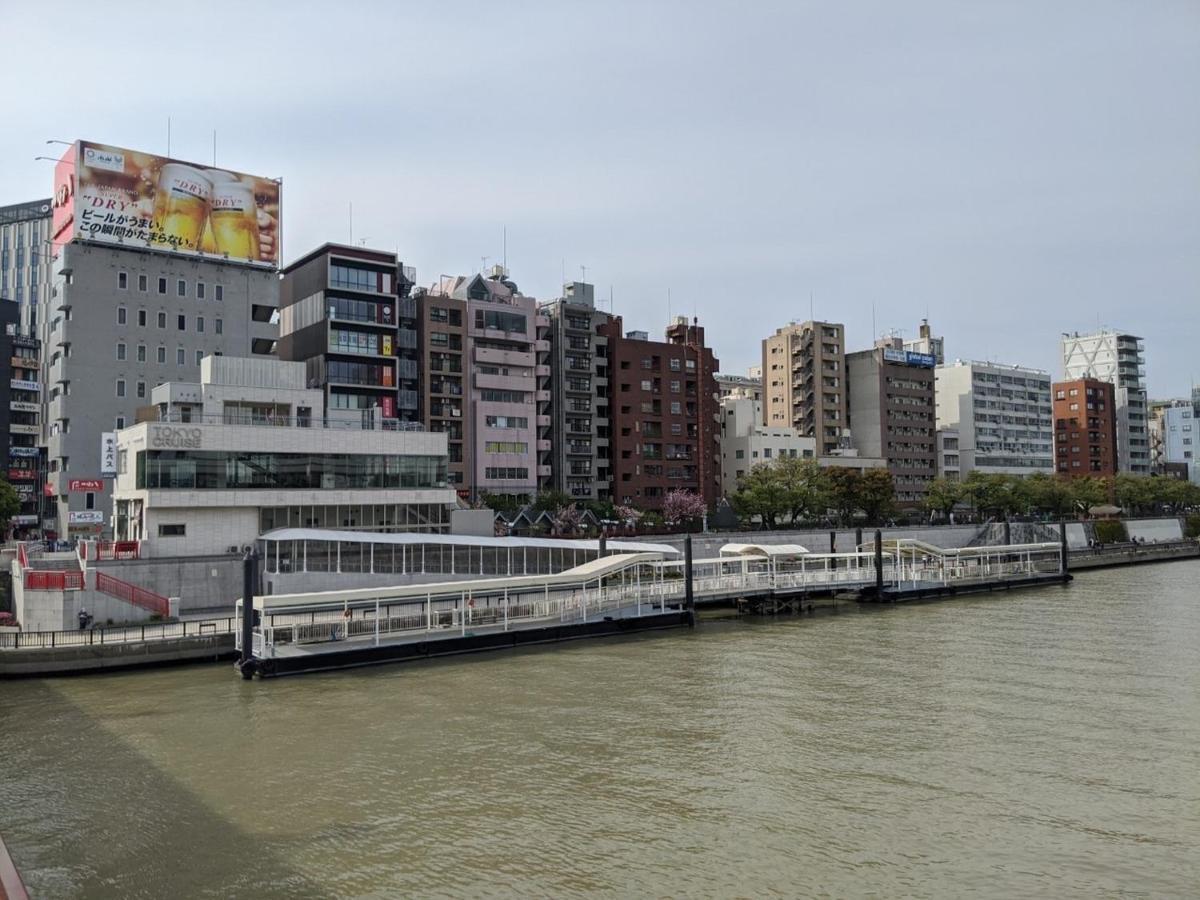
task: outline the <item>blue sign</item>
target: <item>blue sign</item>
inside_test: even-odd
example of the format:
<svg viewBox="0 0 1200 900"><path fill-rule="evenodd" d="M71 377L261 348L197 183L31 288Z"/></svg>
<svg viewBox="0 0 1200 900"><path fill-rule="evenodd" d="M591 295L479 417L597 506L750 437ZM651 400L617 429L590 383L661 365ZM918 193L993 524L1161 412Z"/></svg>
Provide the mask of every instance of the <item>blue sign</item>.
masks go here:
<svg viewBox="0 0 1200 900"><path fill-rule="evenodd" d="M40 454L37 447L30 447L14 446L9 448L10 457L36 457Z"/></svg>
<svg viewBox="0 0 1200 900"><path fill-rule="evenodd" d="M907 351L905 360L908 365L930 368L936 367L936 356L929 354L925 354Z"/></svg>

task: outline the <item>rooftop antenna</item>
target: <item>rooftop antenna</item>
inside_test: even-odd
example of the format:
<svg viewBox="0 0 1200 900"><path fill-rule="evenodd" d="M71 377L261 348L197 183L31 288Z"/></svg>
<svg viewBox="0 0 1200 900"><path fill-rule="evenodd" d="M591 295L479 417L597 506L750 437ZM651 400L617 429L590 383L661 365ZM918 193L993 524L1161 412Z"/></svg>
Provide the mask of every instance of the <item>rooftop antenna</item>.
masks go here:
<svg viewBox="0 0 1200 900"><path fill-rule="evenodd" d="M810 289L810 321L815 321L814 304L814 300L813 293Z"/></svg>
<svg viewBox="0 0 1200 900"><path fill-rule="evenodd" d="M487 271L487 264L490 257L486 256L481 256L481 273L486 275Z"/></svg>
<svg viewBox="0 0 1200 900"><path fill-rule="evenodd" d="M581 275L581 283L586 283L586 273L587 269L586 265L580 265Z"/></svg>
<svg viewBox="0 0 1200 900"><path fill-rule="evenodd" d="M351 200L348 205L349 207L349 220L350 240L350 244L353 245L353 205Z"/></svg>
<svg viewBox="0 0 1200 900"><path fill-rule="evenodd" d="M667 293L667 298L668 326L671 324L671 290L668 286Z"/></svg>
<svg viewBox="0 0 1200 900"><path fill-rule="evenodd" d="M610 306L610 316L613 312L613 287L610 283L610 296L609 300Z"/></svg>
<svg viewBox="0 0 1200 900"><path fill-rule="evenodd" d="M560 275L561 283L565 288L565 257L560 257Z"/></svg>
<svg viewBox="0 0 1200 900"><path fill-rule="evenodd" d="M876 303L872 302L872 329L873 341L877 340L878 336L876 328L876 309L875 304Z"/></svg>
<svg viewBox="0 0 1200 900"><path fill-rule="evenodd" d="M508 270L507 263L507 233L506 226L502 226L502 264L506 274Z"/></svg>
<svg viewBox="0 0 1200 900"><path fill-rule="evenodd" d="M217 164L217 132L215 128L213 131L213 166L215 167Z"/></svg>
<svg viewBox="0 0 1200 900"><path fill-rule="evenodd" d="M170 157L171 153L171 119L168 115L167 120L167 156Z"/></svg>

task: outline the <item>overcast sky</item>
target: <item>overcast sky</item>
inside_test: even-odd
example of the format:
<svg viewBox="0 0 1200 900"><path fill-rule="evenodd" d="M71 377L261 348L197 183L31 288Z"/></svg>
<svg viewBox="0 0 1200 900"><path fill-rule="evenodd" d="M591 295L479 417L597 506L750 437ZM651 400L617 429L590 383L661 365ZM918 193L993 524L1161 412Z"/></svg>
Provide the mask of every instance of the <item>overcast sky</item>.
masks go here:
<svg viewBox="0 0 1200 900"><path fill-rule="evenodd" d="M789 320L816 317L846 322L849 349L867 348L876 334L895 329L910 337L927 311L950 356L1035 365L1060 376L1059 333L1108 326L1145 336L1151 396L1182 395L1200 376L1200 7L1196 0L930 2L634 3L206 3L177 14L173 3L22 3L0 0L5 75L0 204L34 199L52 192L45 140L82 138L165 154L168 116L172 120L172 156L210 163L215 128L220 166L284 179L283 258L291 260L324 240L349 241L352 202L354 241L398 251L424 284L499 260L506 226L508 266L523 292L548 300L582 270L630 327L661 333L669 311L699 315L725 371L738 373L759 360L761 338Z"/></svg>

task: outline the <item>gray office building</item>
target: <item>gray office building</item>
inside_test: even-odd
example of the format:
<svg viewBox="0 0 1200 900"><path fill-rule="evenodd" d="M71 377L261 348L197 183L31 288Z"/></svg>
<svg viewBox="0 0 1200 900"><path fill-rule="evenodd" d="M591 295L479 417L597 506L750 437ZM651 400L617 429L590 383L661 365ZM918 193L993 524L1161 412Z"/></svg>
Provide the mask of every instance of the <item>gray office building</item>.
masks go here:
<svg viewBox="0 0 1200 900"><path fill-rule="evenodd" d="M607 395L608 373L607 338L598 334L598 327L610 321L609 315L595 308L593 285L580 282L564 284L564 297L539 305L539 313L548 319L549 365L551 385L547 424L539 413L539 450L549 441L549 471L539 487L552 487L580 500L611 500L610 423Z"/></svg>
<svg viewBox="0 0 1200 900"><path fill-rule="evenodd" d="M0 207L0 298L16 302L20 306L19 333L35 337L38 333L38 311L48 292L49 244L51 221L51 199L39 200Z"/></svg>
<svg viewBox="0 0 1200 900"><path fill-rule="evenodd" d="M200 382L200 359L209 355L270 357L275 353L279 289L277 270L164 251L126 248L74 240L61 246L53 260L51 287L40 312L44 380L44 438L47 449L47 481L54 500L42 526L63 536L111 532L111 480L115 473L115 442L105 443L105 437L152 413L150 394L155 386L172 382ZM102 447L111 452L102 460Z"/></svg>

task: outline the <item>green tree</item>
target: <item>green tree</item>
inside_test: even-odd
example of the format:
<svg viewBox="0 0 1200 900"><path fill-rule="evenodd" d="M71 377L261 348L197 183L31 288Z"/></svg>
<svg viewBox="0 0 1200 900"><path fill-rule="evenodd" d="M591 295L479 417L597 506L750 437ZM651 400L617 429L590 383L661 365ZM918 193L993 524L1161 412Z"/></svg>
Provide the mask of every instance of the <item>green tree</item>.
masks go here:
<svg viewBox="0 0 1200 900"><path fill-rule="evenodd" d="M1036 473L1025 480L1030 503L1033 507L1055 517L1062 517L1070 512L1072 503L1069 483L1066 479L1042 473Z"/></svg>
<svg viewBox="0 0 1200 900"><path fill-rule="evenodd" d="M1072 505L1076 511L1086 513L1090 507L1100 505L1106 502L1108 495L1108 487L1105 479L1090 477L1072 478L1069 483L1069 493Z"/></svg>
<svg viewBox="0 0 1200 900"><path fill-rule="evenodd" d="M16 491L7 481L0 479L0 524L7 533L12 519L20 512L20 498Z"/></svg>
<svg viewBox="0 0 1200 900"><path fill-rule="evenodd" d="M838 523L844 526L853 520L854 514L860 506L860 493L862 477L858 469L836 465L829 467L826 471L828 487L828 506L834 510Z"/></svg>
<svg viewBox="0 0 1200 900"><path fill-rule="evenodd" d="M562 491L553 490L539 491L530 508L534 515L546 512L554 513L558 510L572 505L573 501L571 497Z"/></svg>
<svg viewBox="0 0 1200 900"><path fill-rule="evenodd" d="M864 470L859 480L858 491L858 504L864 513L869 524L877 525L882 523L884 519L894 514L896 508L894 479L888 469L878 468Z"/></svg>
<svg viewBox="0 0 1200 900"><path fill-rule="evenodd" d="M961 498L961 483L941 477L935 479L929 484L924 503L926 510L948 516Z"/></svg>
<svg viewBox="0 0 1200 900"><path fill-rule="evenodd" d="M754 466L738 481L738 491L729 499L735 511L742 519L749 521L758 518L764 528L775 528L781 515L788 510L787 499L779 484L776 471L773 466L761 463Z"/></svg>
<svg viewBox="0 0 1200 900"><path fill-rule="evenodd" d="M518 512L523 505L520 496L509 494L495 494L484 491L479 496L479 504L496 512L511 516Z"/></svg>
<svg viewBox="0 0 1200 900"><path fill-rule="evenodd" d="M1155 498L1155 488L1151 483L1151 479L1127 473L1120 473L1115 478L1113 488L1116 504L1122 508L1126 514L1136 514L1144 511L1153 506Z"/></svg>
<svg viewBox="0 0 1200 900"><path fill-rule="evenodd" d="M815 459L806 459L795 457L780 457L770 464L771 471L770 475L784 495L782 502L790 517L791 524L795 525L804 520L820 516L828 506L828 489L826 476Z"/></svg>

